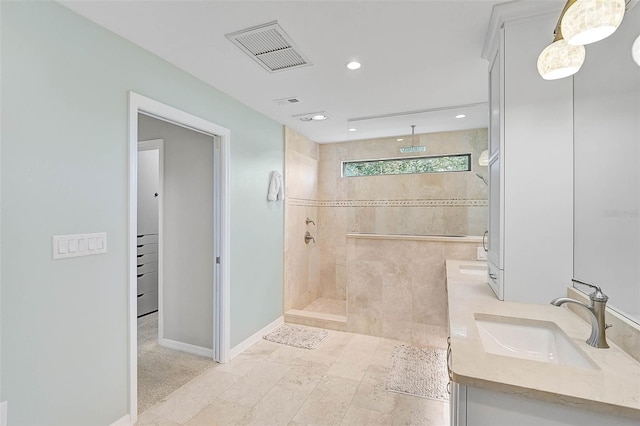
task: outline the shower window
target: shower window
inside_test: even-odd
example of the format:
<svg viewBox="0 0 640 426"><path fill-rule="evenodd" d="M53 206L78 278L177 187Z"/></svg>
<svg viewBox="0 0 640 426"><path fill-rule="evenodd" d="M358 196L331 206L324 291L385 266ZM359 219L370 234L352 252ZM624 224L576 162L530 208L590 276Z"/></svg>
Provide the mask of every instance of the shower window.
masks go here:
<svg viewBox="0 0 640 426"><path fill-rule="evenodd" d="M429 173L452 172L462 172L471 170L471 154L458 154L452 155L427 156L406 158L398 158L374 160L350 161L342 161L342 177L369 176L408 174Z"/></svg>

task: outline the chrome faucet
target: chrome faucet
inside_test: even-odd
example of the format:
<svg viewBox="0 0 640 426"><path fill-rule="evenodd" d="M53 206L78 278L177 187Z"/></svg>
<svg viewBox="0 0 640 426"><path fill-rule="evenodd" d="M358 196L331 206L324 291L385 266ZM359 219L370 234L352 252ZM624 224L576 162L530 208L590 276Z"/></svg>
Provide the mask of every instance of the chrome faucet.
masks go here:
<svg viewBox="0 0 640 426"><path fill-rule="evenodd" d="M590 336L586 342L590 345L597 348L609 348L606 339L606 329L612 326L605 323L605 317L606 303L608 298L601 290L598 286L576 280L572 280L573 282L593 288L595 291L589 295L591 302L590 306L582 302L566 297L560 297L552 300L550 303L556 306L560 306L566 303L574 303L587 309L590 313L592 330Z"/></svg>

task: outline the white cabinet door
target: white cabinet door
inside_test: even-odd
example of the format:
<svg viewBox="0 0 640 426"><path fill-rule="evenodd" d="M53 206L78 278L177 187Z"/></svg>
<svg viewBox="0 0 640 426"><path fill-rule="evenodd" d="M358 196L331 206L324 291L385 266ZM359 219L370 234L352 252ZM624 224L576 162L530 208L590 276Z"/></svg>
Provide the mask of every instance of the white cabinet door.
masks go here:
<svg viewBox="0 0 640 426"><path fill-rule="evenodd" d="M502 243L503 239L503 215L504 209L503 204L504 200L502 195L503 187L503 171L501 166L502 160L501 153L503 141L503 121L502 116L504 107L503 102L503 82L504 54L503 50L504 40L504 30L500 29L500 46L490 66L489 83L489 107L490 111L489 136L490 155L489 162L489 217L487 246L488 252L488 260L499 269L503 269Z"/></svg>
<svg viewBox="0 0 640 426"><path fill-rule="evenodd" d="M471 387L466 387L466 425L471 426L598 426L606 425L627 426L637 425L637 421L629 419L599 413L584 409L527 398L514 394L509 394Z"/></svg>
<svg viewBox="0 0 640 426"><path fill-rule="evenodd" d="M503 269L502 242L503 236L503 215L504 209L502 195L502 174L500 153L498 152L491 157L489 165L489 233L487 242L488 254L488 260L500 269Z"/></svg>
<svg viewBox="0 0 640 426"><path fill-rule="evenodd" d="M467 424L466 403L467 405L466 396L467 386L452 382L451 383L450 415L450 426L466 426Z"/></svg>
<svg viewBox="0 0 640 426"><path fill-rule="evenodd" d="M503 92L502 87L502 60L503 54L499 48L490 67L489 88L489 107L490 111L489 120L489 152L491 156L500 149L501 136L502 132L501 129L502 121L501 116L502 96ZM502 41L504 32L500 29L500 38Z"/></svg>

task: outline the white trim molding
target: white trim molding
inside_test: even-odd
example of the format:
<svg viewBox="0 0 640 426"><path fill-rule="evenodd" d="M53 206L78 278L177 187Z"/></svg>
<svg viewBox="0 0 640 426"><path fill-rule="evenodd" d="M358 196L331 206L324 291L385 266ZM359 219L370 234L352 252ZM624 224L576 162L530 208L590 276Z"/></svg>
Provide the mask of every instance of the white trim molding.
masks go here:
<svg viewBox="0 0 640 426"><path fill-rule="evenodd" d="M274 321L263 328L242 342L230 349L229 354L231 359L235 358L238 355L260 340L265 335L269 333L277 328L284 323L284 316L281 316Z"/></svg>
<svg viewBox="0 0 640 426"><path fill-rule="evenodd" d="M130 426L134 423L131 422L131 416L127 414L121 418L112 423L110 426Z"/></svg>
<svg viewBox="0 0 640 426"><path fill-rule="evenodd" d="M213 350L205 349L181 343L180 350L201 354L206 350L206 355L219 362L225 362L229 359L230 341L230 166L230 130L206 120L133 92L129 92L129 212L128 229L129 267L128 271L129 279L129 406L130 425L137 421L137 273L136 269L137 207L137 163L138 141L138 114L143 114L214 137L215 143L219 182L214 198L217 194L217 205L214 209L214 220L219 226L219 239L215 256L220 262L214 264L213 303L214 308L213 341Z"/></svg>
<svg viewBox="0 0 640 426"><path fill-rule="evenodd" d="M491 63L498 49L499 43L499 31L507 21L555 12L561 12L565 3L564 1L512 1L497 4L493 7L489 24L486 35L481 57ZM549 42L551 42L554 28L549 29L550 38Z"/></svg>
<svg viewBox="0 0 640 426"><path fill-rule="evenodd" d="M213 358L213 349L210 349L194 345L173 340L164 338L158 340L158 344L163 347L193 354L209 358Z"/></svg>

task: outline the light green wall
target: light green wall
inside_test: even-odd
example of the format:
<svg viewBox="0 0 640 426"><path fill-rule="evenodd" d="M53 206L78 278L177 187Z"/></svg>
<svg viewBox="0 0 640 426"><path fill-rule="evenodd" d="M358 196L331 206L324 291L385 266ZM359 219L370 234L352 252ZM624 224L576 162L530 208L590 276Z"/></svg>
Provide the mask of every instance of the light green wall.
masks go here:
<svg viewBox="0 0 640 426"><path fill-rule="evenodd" d="M9 424L108 424L128 413L127 282L128 94L131 90L231 129L231 343L232 347L282 315L283 221L282 203L266 203L269 171L283 169L283 128L277 124L166 62L53 2L1 2L2 43L1 220L1 350L2 400L9 400ZM108 233L108 254L51 261L51 235L104 231Z"/></svg>

